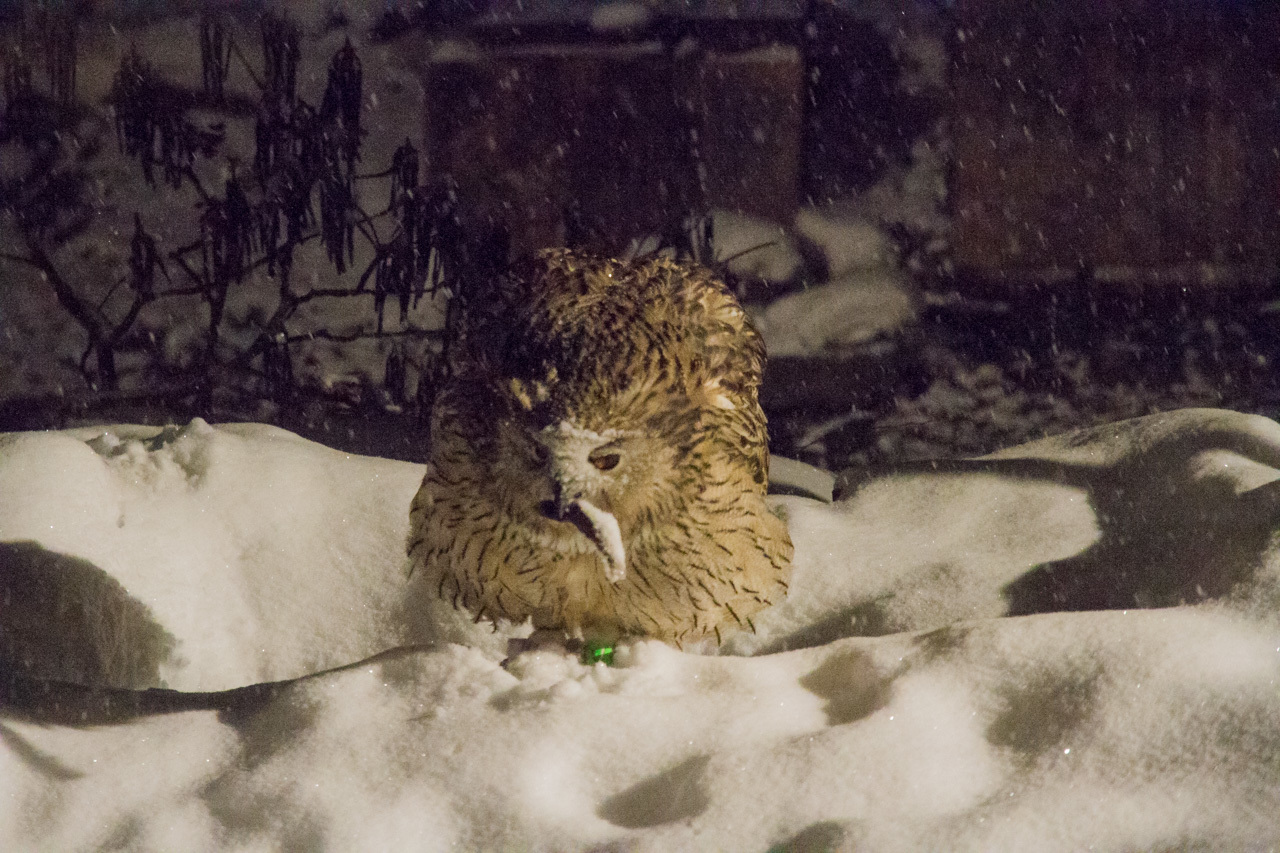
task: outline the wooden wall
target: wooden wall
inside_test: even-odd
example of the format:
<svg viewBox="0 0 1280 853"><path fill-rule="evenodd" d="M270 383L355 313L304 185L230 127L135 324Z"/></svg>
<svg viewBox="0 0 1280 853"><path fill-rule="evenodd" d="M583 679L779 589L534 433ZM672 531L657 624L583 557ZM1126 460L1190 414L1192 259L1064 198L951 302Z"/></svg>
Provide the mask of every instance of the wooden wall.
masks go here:
<svg viewBox="0 0 1280 853"><path fill-rule="evenodd" d="M564 210L576 203L579 217L593 230L619 238L660 231L671 210L687 210L693 200L785 221L795 214L800 164L800 99L803 69L797 49L784 47L673 56L654 41L632 45L563 45L477 48L471 55L435 57L426 67L427 133L432 171L452 174L472 215L500 221L512 231L514 252L562 242ZM695 133L701 168L688 155L689 130Z"/></svg>
<svg viewBox="0 0 1280 853"><path fill-rule="evenodd" d="M961 281L1020 283L1089 276L1105 281L1194 283L1274 279L1280 271L1280 1L1254 0L959 0L943 15L933 0L897 0L903 22L928 5L927 26L946 30L951 60L947 96L908 104L884 66L893 31L832 9L815 18L818 36L745 52L709 50L676 61L657 44L490 46L466 56L439 56L426 63L427 124L433 172L452 172L472 206L512 227L517 250L563 239L562 212L575 199L591 224L617 235L659 230L668 210L700 195L703 203L787 222L807 196L822 201L827 186L854 193L879 178L878 162L943 118L952 145L948 203L953 219L951 248ZM683 145L682 120L697 133L703 171L692 172ZM814 70L823 70L829 105L807 83ZM683 119L673 105L673 92L690 106Z"/></svg>
<svg viewBox="0 0 1280 853"><path fill-rule="evenodd" d="M952 104L954 249L958 270L981 278L1016 279L1074 275L1084 265L1100 279L1196 282L1270 277L1280 269L1280 89L1280 4L1233 0L1089 0L1073 4L1049 0L959 0L953 46Z"/></svg>

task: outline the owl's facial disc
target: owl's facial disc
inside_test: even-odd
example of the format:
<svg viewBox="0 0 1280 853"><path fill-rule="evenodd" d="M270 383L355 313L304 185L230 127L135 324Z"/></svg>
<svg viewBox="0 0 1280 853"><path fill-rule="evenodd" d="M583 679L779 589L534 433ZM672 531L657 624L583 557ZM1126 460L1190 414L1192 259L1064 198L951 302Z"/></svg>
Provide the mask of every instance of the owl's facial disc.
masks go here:
<svg viewBox="0 0 1280 853"><path fill-rule="evenodd" d="M605 564L605 576L612 584L622 580L626 570L626 554L620 525L610 506L610 493L621 486L614 472L622 463L622 452L618 444L622 434L612 430L602 433L581 428L563 421L540 431L536 439L549 477L554 500L545 502L543 514L550 518L571 524L599 550Z"/></svg>

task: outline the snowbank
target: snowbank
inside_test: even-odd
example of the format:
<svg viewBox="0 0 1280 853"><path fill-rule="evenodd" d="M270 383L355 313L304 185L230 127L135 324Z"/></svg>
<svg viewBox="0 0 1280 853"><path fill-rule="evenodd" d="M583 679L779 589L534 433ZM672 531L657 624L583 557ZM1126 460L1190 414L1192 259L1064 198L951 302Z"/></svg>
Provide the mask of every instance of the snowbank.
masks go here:
<svg viewBox="0 0 1280 853"><path fill-rule="evenodd" d="M1264 849L1280 841L1277 756L1280 752L1280 632L1210 609L988 619L927 633L841 641L813 649L756 659L690 657L652 642L633 646L618 668L588 667L550 655L520 658L510 670L459 646L395 653L363 665L291 684L270 697L227 698L222 709L142 716L105 725L55 726L7 712L0 724L0 842L5 849L256 850L857 850Z"/></svg>
<svg viewBox="0 0 1280 853"><path fill-rule="evenodd" d="M740 278L775 284L787 285L799 278L803 268L803 261L788 230L777 223L732 211L718 209L713 212L713 228L716 259L725 263L729 271Z"/></svg>
<svg viewBox="0 0 1280 853"><path fill-rule="evenodd" d="M841 476L834 501L779 496L798 550L792 595L725 651L758 656L697 656L645 641L620 648L616 667L589 666L545 648L500 664L506 636L435 607L404 573L403 540L420 466L342 454L266 426L193 424L161 432L136 426L0 436L0 647L8 658L10 703L0 714L0 850L139 849L918 850L1261 849L1280 843L1280 625L1275 621L1280 424L1230 412L1190 409L1038 442L981 459ZM88 683L235 690L221 693L128 692L36 683L30 674ZM821 475L783 463L773 470L789 491L824 492ZM273 686L255 683L319 673Z"/></svg>
<svg viewBox="0 0 1280 853"><path fill-rule="evenodd" d="M857 345L900 330L916 320L916 298L902 275L889 269L847 274L839 279L784 296L752 314L754 324L765 341L770 357L806 357L834 355L851 350Z"/></svg>

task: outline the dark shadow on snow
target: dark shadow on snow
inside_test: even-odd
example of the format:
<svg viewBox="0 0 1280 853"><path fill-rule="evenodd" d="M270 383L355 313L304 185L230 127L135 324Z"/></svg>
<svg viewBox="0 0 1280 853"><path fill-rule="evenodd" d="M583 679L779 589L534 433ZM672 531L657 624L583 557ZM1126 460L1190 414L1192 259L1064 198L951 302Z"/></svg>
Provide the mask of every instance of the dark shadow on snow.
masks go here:
<svg viewBox="0 0 1280 853"><path fill-rule="evenodd" d="M117 580L88 560L49 550L33 541L0 543L0 663L11 672L93 686L111 684L158 685L161 665L174 651L176 639L157 622L147 606L131 596Z"/></svg>
<svg viewBox="0 0 1280 853"><path fill-rule="evenodd" d="M709 760L708 756L696 756L606 799L596 811L599 816L615 825L632 829L651 827L697 817L706 809L709 802L704 786L704 777Z"/></svg>
<svg viewBox="0 0 1280 853"><path fill-rule="evenodd" d="M825 701L824 709L829 725L839 725L856 721L866 717L888 704L891 681L878 673L869 655L854 648L831 655L819 666L799 679L800 685Z"/></svg>
<svg viewBox="0 0 1280 853"><path fill-rule="evenodd" d="M1006 585L1007 615L1167 606L1223 597L1254 579L1280 522L1280 480L1237 494L1229 472L1221 465L1208 465L1201 453L1225 454L1243 464L1280 468L1280 449L1242 430L1211 427L1199 432L1163 437L1138 452L1099 465L1033 457L926 461L847 470L836 479L835 500L847 498L868 482L883 476L956 476L979 474L1052 483L1083 490L1095 517L1099 536L1088 549L1070 557L1039 564ZM1111 426L1082 431L1067 447L1086 446Z"/></svg>

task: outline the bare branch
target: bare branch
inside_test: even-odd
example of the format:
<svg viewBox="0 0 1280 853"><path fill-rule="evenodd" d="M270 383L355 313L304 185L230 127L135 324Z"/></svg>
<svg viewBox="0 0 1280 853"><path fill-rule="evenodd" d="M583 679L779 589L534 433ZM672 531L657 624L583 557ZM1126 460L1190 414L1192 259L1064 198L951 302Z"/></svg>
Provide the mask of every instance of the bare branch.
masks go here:
<svg viewBox="0 0 1280 853"><path fill-rule="evenodd" d="M188 288L175 288L155 292L155 299L183 296L202 296L206 290L202 287L190 287Z"/></svg>
<svg viewBox="0 0 1280 853"><path fill-rule="evenodd" d="M104 342L105 347L113 348L127 335L142 309L152 300L146 296L139 293L135 298L127 314L117 325Z"/></svg>
<svg viewBox="0 0 1280 853"><path fill-rule="evenodd" d="M39 264L32 258L0 251L0 260L6 260L11 262L18 263L33 267L37 269L41 268Z"/></svg>
<svg viewBox="0 0 1280 853"><path fill-rule="evenodd" d="M100 344L111 324L107 318L91 304L82 299L61 275L43 248L23 231L23 236L32 257L24 259L19 256L7 256L14 260L27 263L41 272L44 278L53 290L59 302L88 333L93 344Z"/></svg>
<svg viewBox="0 0 1280 853"><path fill-rule="evenodd" d="M300 294L293 295L292 297L296 304L301 304L317 298L334 297L373 296L373 292L347 288L314 288Z"/></svg>
<svg viewBox="0 0 1280 853"><path fill-rule="evenodd" d="M443 337L443 329L427 329L411 327L403 330L392 332L385 331L377 332L357 332L346 335L340 335L324 330L318 330L298 335L291 335L287 337L287 342L291 344L309 340L325 340L337 342L348 343L358 340L369 339L415 337L419 338L436 339Z"/></svg>
<svg viewBox="0 0 1280 853"><path fill-rule="evenodd" d="M228 38L230 48L252 80L256 87L261 91L265 91L265 85L263 81L255 72L252 66L241 50L238 44L234 38Z"/></svg>

